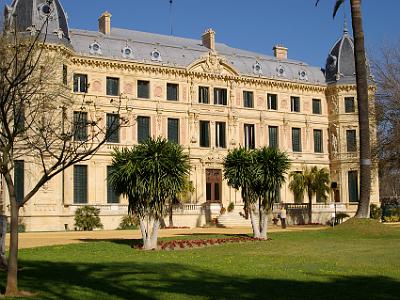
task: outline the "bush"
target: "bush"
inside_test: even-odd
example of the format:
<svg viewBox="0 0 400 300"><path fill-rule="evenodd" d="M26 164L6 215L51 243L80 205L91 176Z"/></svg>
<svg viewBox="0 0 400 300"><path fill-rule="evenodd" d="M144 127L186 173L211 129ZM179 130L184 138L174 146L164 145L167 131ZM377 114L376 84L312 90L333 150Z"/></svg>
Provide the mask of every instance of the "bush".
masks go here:
<svg viewBox="0 0 400 300"><path fill-rule="evenodd" d="M139 224L139 220L137 216L135 215L127 215L122 217L119 227L116 229L121 230L130 230L137 229Z"/></svg>
<svg viewBox="0 0 400 300"><path fill-rule="evenodd" d="M24 232L26 231L26 227L24 223L22 218L19 218L18 231L20 233ZM10 233L10 224L11 223L7 222L7 233Z"/></svg>
<svg viewBox="0 0 400 300"><path fill-rule="evenodd" d="M77 209L75 213L75 228L76 230L87 231L91 231L94 229L99 228L103 228L99 215L100 211L100 209L96 208L95 207L87 205Z"/></svg>
<svg viewBox="0 0 400 300"><path fill-rule="evenodd" d="M384 219L385 222L400 222L400 216L397 216L393 215L391 216L385 216Z"/></svg>
<svg viewBox="0 0 400 300"><path fill-rule="evenodd" d="M226 208L225 207L221 207L220 213L221 215L226 213Z"/></svg>
<svg viewBox="0 0 400 300"><path fill-rule="evenodd" d="M228 207L227 210L228 212L232 212L233 211L235 206L233 202L231 202Z"/></svg>
<svg viewBox="0 0 400 300"><path fill-rule="evenodd" d="M370 218L373 219L380 220L382 216L382 209L375 204L371 204L370 207Z"/></svg>

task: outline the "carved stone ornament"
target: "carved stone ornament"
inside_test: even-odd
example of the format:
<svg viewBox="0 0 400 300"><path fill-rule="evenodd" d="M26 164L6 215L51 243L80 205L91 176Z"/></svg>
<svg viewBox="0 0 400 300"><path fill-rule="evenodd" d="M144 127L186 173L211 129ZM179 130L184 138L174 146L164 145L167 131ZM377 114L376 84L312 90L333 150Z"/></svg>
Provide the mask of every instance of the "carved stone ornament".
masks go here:
<svg viewBox="0 0 400 300"><path fill-rule="evenodd" d="M225 156L224 154L220 153L214 149L213 149L201 158L201 161L203 164L208 163L208 164L212 163L216 163L219 164L224 162Z"/></svg>
<svg viewBox="0 0 400 300"><path fill-rule="evenodd" d="M218 56L215 52L211 51L210 51L207 56L204 64L202 64L203 71L209 73L217 74L221 74L223 70L223 67L221 66L221 62L224 60Z"/></svg>

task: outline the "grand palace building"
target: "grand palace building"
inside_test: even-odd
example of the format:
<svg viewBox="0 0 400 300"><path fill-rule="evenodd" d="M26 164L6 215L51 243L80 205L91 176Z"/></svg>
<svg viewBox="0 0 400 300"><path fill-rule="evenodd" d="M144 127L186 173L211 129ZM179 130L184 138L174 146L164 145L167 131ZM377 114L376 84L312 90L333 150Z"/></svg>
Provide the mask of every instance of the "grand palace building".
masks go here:
<svg viewBox="0 0 400 300"><path fill-rule="evenodd" d="M292 171L301 171L306 165L329 169L333 188L328 203L320 203L314 198L313 213L315 222L325 223L331 212L334 202L337 210L351 215L355 213L359 196L358 119L353 41L347 29L327 53L326 66L322 69L290 58L284 45L274 45L271 56L234 48L218 42L216 33L211 29L199 34L199 40L143 32L112 27L111 13L103 12L98 21L99 31L69 29L65 13L59 0L49 3L43 0L16 0L5 8L6 22L12 23L15 15L19 15L18 30L25 31L33 27L40 28L44 15L51 13L48 42L60 48L59 54L66 63L64 67L71 95L80 104L83 100L99 104L104 127L108 121L119 117L106 103L123 98L126 104L120 113L129 119L130 126L121 127L91 159L73 166L51 180L23 207L22 214L27 230L38 231L74 229L74 211L86 203L100 208L100 216L105 229L117 229L123 215L127 215L127 200L116 195L107 182L111 161L111 153L114 148L130 147L149 137L161 136L182 145L190 156L191 170L190 176L194 189L188 202L174 212L176 226L201 226L214 218L219 218L220 208L235 203L232 219L242 218L250 226L239 214L242 207L241 193L229 187L223 177L223 161L229 150L237 147L256 148L266 146L277 147L289 155ZM15 167L15 185L23 195L35 181L35 168L22 160ZM281 202L295 205L294 195L288 188L289 178L278 193ZM379 194L377 170L376 165L373 170L371 201L378 202ZM371 76L370 101L373 106L375 88ZM377 136L373 116L371 122L372 137ZM5 212L9 214L9 207L3 190ZM79 108L70 106L70 115Z"/></svg>

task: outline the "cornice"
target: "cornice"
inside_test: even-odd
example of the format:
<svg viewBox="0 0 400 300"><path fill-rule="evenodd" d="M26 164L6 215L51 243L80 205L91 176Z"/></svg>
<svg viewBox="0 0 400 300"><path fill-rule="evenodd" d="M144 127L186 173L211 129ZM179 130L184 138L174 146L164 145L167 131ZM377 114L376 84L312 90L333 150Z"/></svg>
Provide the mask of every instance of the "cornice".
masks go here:
<svg viewBox="0 0 400 300"><path fill-rule="evenodd" d="M157 74L177 76L194 79L222 81L227 83L232 82L239 84L249 84L261 87L300 91L305 92L311 92L324 93L328 87L324 85L317 85L263 78L255 78L246 76L221 74L193 71L186 68L174 67L142 63L108 59L99 59L95 57L81 57L75 56L71 58L71 63L88 67L100 67L109 69L142 72L153 74Z"/></svg>
<svg viewBox="0 0 400 300"><path fill-rule="evenodd" d="M337 95L338 94L344 92L348 93L351 92L355 92L357 91L357 87L356 84L346 84L344 85L329 85L326 89L327 96ZM375 85L369 85L368 88L369 93L375 93L377 88L376 87Z"/></svg>

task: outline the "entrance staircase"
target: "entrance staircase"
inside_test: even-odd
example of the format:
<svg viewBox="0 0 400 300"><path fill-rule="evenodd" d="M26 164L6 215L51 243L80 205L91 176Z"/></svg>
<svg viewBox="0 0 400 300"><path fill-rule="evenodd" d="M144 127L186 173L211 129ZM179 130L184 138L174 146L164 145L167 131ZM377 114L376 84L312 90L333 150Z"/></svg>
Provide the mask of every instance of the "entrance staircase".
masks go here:
<svg viewBox="0 0 400 300"><path fill-rule="evenodd" d="M240 213L244 210L234 210L231 212L227 212L221 215L217 218L218 222L218 226L225 227L251 227L251 223L250 219L245 219Z"/></svg>

